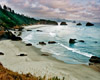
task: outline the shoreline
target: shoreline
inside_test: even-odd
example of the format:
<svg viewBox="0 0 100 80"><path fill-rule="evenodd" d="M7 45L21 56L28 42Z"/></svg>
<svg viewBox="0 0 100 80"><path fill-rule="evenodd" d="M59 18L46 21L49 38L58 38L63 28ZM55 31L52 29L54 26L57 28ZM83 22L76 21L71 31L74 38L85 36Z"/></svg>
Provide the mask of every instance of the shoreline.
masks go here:
<svg viewBox="0 0 100 80"><path fill-rule="evenodd" d="M38 76L42 76L47 75L47 77L52 77L57 76L61 78L65 77L65 80L99 80L100 78L100 73L96 71L95 71L88 66L87 65L79 64L67 64L62 61L59 60L51 56L52 55L46 56L41 56L41 54L51 54L46 52L41 52L40 49L33 46L25 46L25 43L21 41L15 41L7 40L3 40L1 41L0 42L0 51L4 52L5 54L4 56L0 56L0 60L1 62L4 66L5 67L16 72L23 73L27 73L29 72L34 75ZM19 57L15 55L18 55L20 53L25 53L28 55L23 57L19 56Z"/></svg>

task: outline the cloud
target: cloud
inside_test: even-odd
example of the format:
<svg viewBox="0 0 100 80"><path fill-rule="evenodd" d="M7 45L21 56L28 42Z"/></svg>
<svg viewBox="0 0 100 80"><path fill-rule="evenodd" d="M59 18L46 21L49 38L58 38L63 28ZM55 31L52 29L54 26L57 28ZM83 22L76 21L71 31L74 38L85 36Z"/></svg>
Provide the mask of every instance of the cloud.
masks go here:
<svg viewBox="0 0 100 80"><path fill-rule="evenodd" d="M72 19L85 20L92 21L96 21L100 22L100 16L99 18L100 10L100 0L86 0L88 1L84 0L85 1L77 0L50 0L52 1L48 0L1 0L0 3L1 4L5 4L11 7L17 11L18 12L25 14L29 16L35 17L46 18L59 18Z"/></svg>

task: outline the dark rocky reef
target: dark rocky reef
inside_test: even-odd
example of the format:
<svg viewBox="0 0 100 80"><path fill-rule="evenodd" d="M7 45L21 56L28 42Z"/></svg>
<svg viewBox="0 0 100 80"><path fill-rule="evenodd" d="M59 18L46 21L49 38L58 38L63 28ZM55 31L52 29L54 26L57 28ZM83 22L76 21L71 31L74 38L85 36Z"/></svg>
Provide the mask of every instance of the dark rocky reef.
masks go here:
<svg viewBox="0 0 100 80"><path fill-rule="evenodd" d="M67 25L66 22L61 22L60 26L61 25Z"/></svg>
<svg viewBox="0 0 100 80"><path fill-rule="evenodd" d="M87 25L85 26L93 26L95 25L89 22L85 24Z"/></svg>
<svg viewBox="0 0 100 80"><path fill-rule="evenodd" d="M83 25L80 23L75 24L78 26L79 26Z"/></svg>
<svg viewBox="0 0 100 80"><path fill-rule="evenodd" d="M90 62L95 63L100 63L100 58L96 56L92 56L89 60Z"/></svg>

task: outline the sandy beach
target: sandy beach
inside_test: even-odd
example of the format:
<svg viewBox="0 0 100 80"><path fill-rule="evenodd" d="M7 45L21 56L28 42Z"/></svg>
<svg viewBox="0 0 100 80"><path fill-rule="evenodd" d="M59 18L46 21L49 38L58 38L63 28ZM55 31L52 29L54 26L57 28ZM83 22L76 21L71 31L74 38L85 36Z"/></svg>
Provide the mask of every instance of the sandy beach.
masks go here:
<svg viewBox="0 0 100 80"><path fill-rule="evenodd" d="M37 76L42 76L46 75L47 77L47 78L55 76L57 76L62 79L64 76L65 78L65 80L99 80L100 78L100 72L98 72L94 70L87 65L75 64L77 65L73 64L67 64L52 57L50 53L46 53L39 51L41 50L33 46L26 46L24 42L20 41L3 40L1 40L0 43L0 52L3 52L4 54L4 56L0 56L0 61L4 66L5 67L13 71L21 73L30 73ZM36 26L38 27L34 26L29 28L26 27L26 29L42 27L43 25L41 26ZM16 56L22 53L27 54L27 56ZM41 54L49 54L49 56L41 56Z"/></svg>

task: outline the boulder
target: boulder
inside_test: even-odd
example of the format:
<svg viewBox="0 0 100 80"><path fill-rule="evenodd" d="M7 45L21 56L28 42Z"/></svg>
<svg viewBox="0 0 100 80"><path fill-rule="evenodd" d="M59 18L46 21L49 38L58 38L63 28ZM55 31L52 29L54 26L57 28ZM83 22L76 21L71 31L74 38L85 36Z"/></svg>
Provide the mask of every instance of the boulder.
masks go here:
<svg viewBox="0 0 100 80"><path fill-rule="evenodd" d="M0 55L4 55L4 53L2 52L0 52Z"/></svg>
<svg viewBox="0 0 100 80"><path fill-rule="evenodd" d="M31 30L26 30L29 31L33 31Z"/></svg>
<svg viewBox="0 0 100 80"><path fill-rule="evenodd" d="M37 30L37 32L44 32L41 30Z"/></svg>
<svg viewBox="0 0 100 80"><path fill-rule="evenodd" d="M50 56L47 54L41 54L41 56Z"/></svg>
<svg viewBox="0 0 100 80"><path fill-rule="evenodd" d="M40 45L46 45L46 43L44 42L39 42Z"/></svg>
<svg viewBox="0 0 100 80"><path fill-rule="evenodd" d="M76 21L73 21L73 23L76 23Z"/></svg>
<svg viewBox="0 0 100 80"><path fill-rule="evenodd" d="M26 44L26 46L33 46L31 45L33 44L30 43Z"/></svg>
<svg viewBox="0 0 100 80"><path fill-rule="evenodd" d="M70 38L69 43L72 43L70 44L76 43L76 39L71 39Z"/></svg>
<svg viewBox="0 0 100 80"><path fill-rule="evenodd" d="M94 41L94 43L99 43L96 41Z"/></svg>
<svg viewBox="0 0 100 80"><path fill-rule="evenodd" d="M66 22L61 22L60 26L61 25L67 25Z"/></svg>
<svg viewBox="0 0 100 80"><path fill-rule="evenodd" d="M75 24L78 26L79 26L83 25L80 23Z"/></svg>
<svg viewBox="0 0 100 80"><path fill-rule="evenodd" d="M83 40L79 40L79 42L84 42L82 43L86 42Z"/></svg>
<svg viewBox="0 0 100 80"><path fill-rule="evenodd" d="M96 56L92 56L89 60L90 62L95 63L100 63L100 58Z"/></svg>
<svg viewBox="0 0 100 80"><path fill-rule="evenodd" d="M20 56L27 56L27 54L19 54L21 55L17 55Z"/></svg>
<svg viewBox="0 0 100 80"><path fill-rule="evenodd" d="M85 24L87 25L85 26L93 26L95 25L89 22Z"/></svg>
<svg viewBox="0 0 100 80"><path fill-rule="evenodd" d="M49 41L48 44L55 44L57 42L53 41Z"/></svg>

